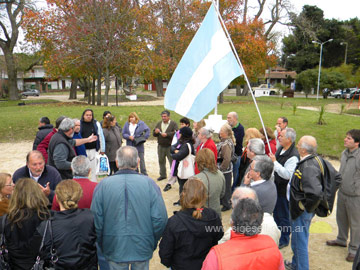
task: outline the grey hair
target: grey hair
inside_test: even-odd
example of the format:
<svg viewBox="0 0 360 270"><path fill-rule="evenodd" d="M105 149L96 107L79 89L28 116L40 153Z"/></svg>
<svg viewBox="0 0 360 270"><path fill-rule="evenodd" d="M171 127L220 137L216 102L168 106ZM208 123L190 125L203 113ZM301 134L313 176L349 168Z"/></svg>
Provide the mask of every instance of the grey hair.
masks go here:
<svg viewBox="0 0 360 270"><path fill-rule="evenodd" d="M258 202L258 198L255 190L251 188L247 187L237 187L234 191L231 200L233 209L236 206L240 200L246 198L251 198Z"/></svg>
<svg viewBox="0 0 360 270"><path fill-rule="evenodd" d="M317 145L313 146L313 145L307 143L306 140L303 140L300 146L301 148L306 150L307 154L316 154L317 152ZM311 138L313 138L315 141L316 143L316 139L312 136L303 136L302 138L306 137Z"/></svg>
<svg viewBox="0 0 360 270"><path fill-rule="evenodd" d="M76 122L80 122L80 119L76 118L75 118L73 119L72 119L74 123L74 126Z"/></svg>
<svg viewBox="0 0 360 270"><path fill-rule="evenodd" d="M296 131L292 128L286 128L285 131L285 137L291 140L292 143L295 142L296 138Z"/></svg>
<svg viewBox="0 0 360 270"><path fill-rule="evenodd" d="M116 153L116 159L118 162L118 168L121 169L136 169L138 165L138 160L139 160L137 148L130 146L123 146L118 149Z"/></svg>
<svg viewBox="0 0 360 270"><path fill-rule="evenodd" d="M212 130L211 130L205 128L201 128L200 130L200 134L203 135L208 139L212 137Z"/></svg>
<svg viewBox="0 0 360 270"><path fill-rule="evenodd" d="M233 111L234 112L230 112L228 113L234 116L237 121L238 119L238 114L237 113Z"/></svg>
<svg viewBox="0 0 360 270"><path fill-rule="evenodd" d="M258 156L254 157L253 161L255 161L254 169L253 170L260 173L261 178L265 180L269 180L270 179L273 172L274 166L274 164L270 158L266 155L256 155Z"/></svg>
<svg viewBox="0 0 360 270"><path fill-rule="evenodd" d="M59 130L63 130L61 131L66 132L68 131L72 128L74 128L74 123L72 119L68 118L64 118L61 122L60 127L59 125Z"/></svg>
<svg viewBox="0 0 360 270"><path fill-rule="evenodd" d="M265 153L265 147L264 143L261 139L257 138L252 138L254 139L250 139L248 144L250 145L248 146L250 151L255 153L257 155L264 155Z"/></svg>
<svg viewBox="0 0 360 270"><path fill-rule="evenodd" d="M261 226L263 219L263 212L261 207L259 203L254 200L249 198L244 198L246 199L241 199L235 207L231 215L232 223L232 230L237 233L242 234L246 236L252 236L261 233Z"/></svg>
<svg viewBox="0 0 360 270"><path fill-rule="evenodd" d="M71 167L73 175L75 176L79 176L88 177L91 168L90 165L90 160L85 156L81 155L74 157L71 163Z"/></svg>

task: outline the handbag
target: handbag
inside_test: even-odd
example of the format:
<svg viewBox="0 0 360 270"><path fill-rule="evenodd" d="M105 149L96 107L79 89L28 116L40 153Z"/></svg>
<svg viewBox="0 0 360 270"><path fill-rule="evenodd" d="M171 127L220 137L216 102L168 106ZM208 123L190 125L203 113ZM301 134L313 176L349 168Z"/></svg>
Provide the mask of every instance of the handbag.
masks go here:
<svg viewBox="0 0 360 270"><path fill-rule="evenodd" d="M58 260L58 257L57 257L55 248L53 246L53 237L52 230L51 221L49 218L46 223L45 228L42 239L41 244L39 249L39 253L36 259L35 263L31 269L32 270L54 270L55 268L55 264ZM50 260L51 266L47 267L44 267L44 261L40 256L41 251L44 245L45 239L47 232L48 228L49 229L50 235L51 244L50 251L51 258Z"/></svg>
<svg viewBox="0 0 360 270"><path fill-rule="evenodd" d="M5 214L2 219L2 228L1 237L0 256L0 269L3 270L9 270L11 269L9 264L8 262L9 260L8 255L8 251L6 248L6 242L4 233L5 225L7 214Z"/></svg>
<svg viewBox="0 0 360 270"><path fill-rule="evenodd" d="M145 135L145 131L138 137L134 138L133 143L136 147L137 146L141 144L141 143L145 143L146 141Z"/></svg>
<svg viewBox="0 0 360 270"><path fill-rule="evenodd" d="M195 175L195 165L194 167L195 160L195 156L191 154L191 148L189 143L187 143L187 144L189 151L189 155L182 160L181 160L178 166L178 170L177 175L180 179L187 179L190 177ZM184 163L186 160L188 164L186 167L184 164Z"/></svg>

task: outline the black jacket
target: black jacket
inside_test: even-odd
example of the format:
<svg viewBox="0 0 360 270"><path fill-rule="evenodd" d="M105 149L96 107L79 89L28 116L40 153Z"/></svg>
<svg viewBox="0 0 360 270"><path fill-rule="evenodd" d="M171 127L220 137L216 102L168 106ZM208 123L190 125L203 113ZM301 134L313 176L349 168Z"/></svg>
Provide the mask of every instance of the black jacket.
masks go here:
<svg viewBox="0 0 360 270"><path fill-rule="evenodd" d="M58 259L55 265L55 269L78 270L97 270L97 264L96 235L93 215L89 209L72 209L58 212L54 212L52 217L53 243ZM44 247L41 253L41 257L45 259L45 263L48 264L50 260L50 252L51 240L49 230L47 230ZM43 233L45 229L46 221L43 221L37 230L36 235L42 237Z"/></svg>
<svg viewBox="0 0 360 270"><path fill-rule="evenodd" d="M195 152L193 144L191 141L181 142L178 141L176 144L172 145L170 150L172 158L176 161L173 175L177 175L177 169L180 161L184 159L188 156L189 152L188 145L187 145L189 142L191 150L191 154L195 155ZM175 153L175 150L179 150L179 152ZM180 148L177 147L181 144Z"/></svg>
<svg viewBox="0 0 360 270"><path fill-rule="evenodd" d="M161 259L161 263L168 267L170 267L174 270L197 270L201 269L203 261L210 250L220 240L223 235L223 230L221 220L218 215L214 210L208 208L204 208L201 219L196 219L192 217L193 209L188 209L184 211L175 212L175 213L168 221L166 228L159 246L159 254Z"/></svg>
<svg viewBox="0 0 360 270"><path fill-rule="evenodd" d="M46 136L52 131L53 127L54 126L50 124L46 124L46 125L37 128L39 129L39 130L36 135L33 145L33 150L36 150L38 145L39 145Z"/></svg>
<svg viewBox="0 0 360 270"><path fill-rule="evenodd" d="M6 246L8 250L9 254L9 263L12 270L29 270L34 265L39 249L41 241L41 238L35 236L36 229L42 221L37 215L36 211L29 210L31 213L31 217L25 220L21 223L21 229L19 226L11 224L7 218L4 232L6 241Z"/></svg>
<svg viewBox="0 0 360 270"><path fill-rule="evenodd" d="M319 204L323 194L321 180L321 171L319 165L319 163L315 160L314 155L310 155L298 163L291 181L290 198L290 213L293 220L300 216L306 208L307 213L314 213Z"/></svg>

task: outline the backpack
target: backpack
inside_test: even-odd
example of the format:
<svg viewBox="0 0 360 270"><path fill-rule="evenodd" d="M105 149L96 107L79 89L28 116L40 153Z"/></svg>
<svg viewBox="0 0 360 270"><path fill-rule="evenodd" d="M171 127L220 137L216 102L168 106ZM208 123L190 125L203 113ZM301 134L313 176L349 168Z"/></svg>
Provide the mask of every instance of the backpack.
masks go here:
<svg viewBox="0 0 360 270"><path fill-rule="evenodd" d="M320 217L326 217L330 215L333 209L335 197L337 191L340 185L341 181L341 177L340 173L336 171L336 170L329 161L325 160L318 156L315 156L315 160L318 162L321 172L323 195L320 201L319 205L315 211L315 214Z"/></svg>

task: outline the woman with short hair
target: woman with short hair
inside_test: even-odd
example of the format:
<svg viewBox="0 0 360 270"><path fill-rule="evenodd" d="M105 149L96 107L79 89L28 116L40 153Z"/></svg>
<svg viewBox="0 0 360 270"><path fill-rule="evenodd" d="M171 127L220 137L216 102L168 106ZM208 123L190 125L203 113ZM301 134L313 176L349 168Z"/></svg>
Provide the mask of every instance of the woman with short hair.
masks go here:
<svg viewBox="0 0 360 270"><path fill-rule="evenodd" d="M0 173L0 216L2 216L7 213L8 213L9 201L9 199L14 189L14 184L12 179L11 174L5 173Z"/></svg>
<svg viewBox="0 0 360 270"><path fill-rule="evenodd" d="M122 144L121 127L117 125L116 124L116 120L115 116L109 114L104 117L104 121L102 125L104 137L105 137L105 153L107 156L109 160L110 170L110 175L118 171L118 169L116 165L116 151L120 148Z"/></svg>
<svg viewBox="0 0 360 270"><path fill-rule="evenodd" d="M265 154L269 156L270 153L269 146L270 145L271 152L275 155L277 149L276 148L276 141L274 133L272 129L268 127L265 127L265 131L266 131L269 142L269 144L268 144L266 139L264 130L263 128L259 129L259 131L262 135L262 140L264 141L265 147Z"/></svg>
<svg viewBox="0 0 360 270"><path fill-rule="evenodd" d="M123 136L126 141L126 146L134 146L138 150L138 154L140 159L140 172L145 175L147 175L146 164L145 166L144 147L144 142L149 138L150 134L150 130L148 126L143 121L139 119L139 117L136 112L131 112L128 117L128 121L124 123L123 132ZM145 140L143 141L138 141L141 136Z"/></svg>
<svg viewBox="0 0 360 270"><path fill-rule="evenodd" d="M161 241L159 245L159 254L161 259L161 263L172 269L179 270L196 270L201 269L202 263L210 249L214 246L223 235L223 230L221 220L219 216L213 209L205 207L207 196L207 189L201 180L195 177L191 177L184 185L181 197L181 210L176 212L169 219ZM210 231L207 228L216 228L216 230Z"/></svg>
<svg viewBox="0 0 360 270"><path fill-rule="evenodd" d="M58 261L54 262L55 269L98 270L96 246L96 236L93 213L88 209L78 209L78 203L84 193L80 184L73 180L62 180L57 186L55 192L57 200L60 206L60 212L54 212L51 221L48 225L52 227L52 240L48 227L46 230L45 240L41 255L45 262L45 266L52 266L50 253L51 245L54 247ZM41 236L45 233L46 221L42 222L36 233Z"/></svg>
<svg viewBox="0 0 360 270"><path fill-rule="evenodd" d="M24 178L17 181L14 191L10 199L9 204L8 215L4 216L6 219L6 224L4 230L5 238L9 256L9 262L11 269L30 269L34 265L40 244L39 238L34 236L36 229L43 220L47 220L50 215L48 208L48 199L33 179Z"/></svg>
<svg viewBox="0 0 360 270"><path fill-rule="evenodd" d="M205 204L208 208L214 209L221 218L221 212L220 199L224 197L225 193L225 178L223 174L217 167L214 161L215 156L211 150L207 148L203 148L197 153L195 161L196 161L200 173L195 176L202 181L206 187L207 191L207 200Z"/></svg>

